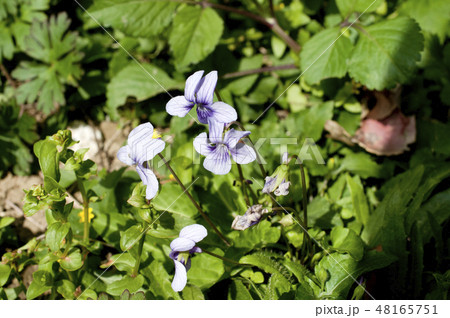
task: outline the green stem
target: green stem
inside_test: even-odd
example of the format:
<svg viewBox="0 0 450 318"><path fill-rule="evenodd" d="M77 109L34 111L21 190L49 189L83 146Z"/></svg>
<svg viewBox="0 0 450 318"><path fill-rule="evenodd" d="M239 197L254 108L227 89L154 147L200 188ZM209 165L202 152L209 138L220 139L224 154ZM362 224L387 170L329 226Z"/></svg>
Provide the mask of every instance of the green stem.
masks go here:
<svg viewBox="0 0 450 318"><path fill-rule="evenodd" d="M141 260L141 256L145 240L145 238L146 234L149 229L149 227L147 227L141 235L141 237L139 241L139 243L137 255L138 258L137 259L131 276L134 277L136 277L138 273L140 265ZM143 225L144 227L145 229L145 225Z"/></svg>
<svg viewBox="0 0 450 318"><path fill-rule="evenodd" d="M89 243L89 231L90 227L89 220L89 200L84 186L83 181L80 177L77 176L77 180L79 189L82 196L83 201L84 223L84 227L83 240L86 245L90 244Z"/></svg>
<svg viewBox="0 0 450 318"><path fill-rule="evenodd" d="M187 190L186 188L170 165L161 153L158 153L159 156L172 174L177 182L180 186L182 188L183 192L190 200L204 219L208 223L227 246L231 246L231 245L227 240L225 237L217 228L203 211L201 207L199 205Z"/></svg>
<svg viewBox="0 0 450 318"><path fill-rule="evenodd" d="M247 205L248 207L251 206L247 191L247 184L245 179L244 178L241 165L239 164L237 164L237 166L239 173L240 180L244 197Z"/></svg>
<svg viewBox="0 0 450 318"><path fill-rule="evenodd" d="M249 264L243 264L225 257L219 255L209 251L205 250L202 247L202 252L206 253L207 254L225 261L236 265L243 266L252 266Z"/></svg>

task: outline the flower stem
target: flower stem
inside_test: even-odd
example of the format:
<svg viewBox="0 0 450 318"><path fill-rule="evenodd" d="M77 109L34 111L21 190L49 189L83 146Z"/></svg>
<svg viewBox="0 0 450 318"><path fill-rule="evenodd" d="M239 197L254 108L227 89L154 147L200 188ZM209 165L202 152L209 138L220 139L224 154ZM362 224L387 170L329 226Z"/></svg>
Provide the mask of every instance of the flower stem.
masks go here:
<svg viewBox="0 0 450 318"><path fill-rule="evenodd" d="M80 177L77 176L77 179L78 187L82 196L83 202L84 224L83 240L86 245L89 245L89 232L90 228L89 219L89 200L84 186L83 181Z"/></svg>
<svg viewBox="0 0 450 318"><path fill-rule="evenodd" d="M243 264L225 257L219 255L209 251L205 250L202 247L202 252L206 253L207 254L225 261L236 265L243 266L252 266L249 264Z"/></svg>
<svg viewBox="0 0 450 318"><path fill-rule="evenodd" d="M184 194L188 197L193 204L201 215L205 220L213 229L216 233L222 240L227 246L231 246L231 245L227 240L225 237L217 228L203 211L201 207L199 205L187 190L186 188L177 175L170 165L161 153L158 153L159 156L165 164L174 177L175 179L182 189Z"/></svg>
<svg viewBox="0 0 450 318"><path fill-rule="evenodd" d="M237 166L239 174L241 184L242 188L242 190L246 203L248 207L250 206L250 202L247 191L247 184L245 179L244 178L241 165L239 164L237 164Z"/></svg>
<svg viewBox="0 0 450 318"><path fill-rule="evenodd" d="M251 145L254 150L256 155L256 159L260 168L262 174L264 179L267 175L262 163L261 164L261 159L257 150L254 144L249 136L244 137L247 138L249 141ZM242 131L246 131L244 126L239 122L237 121L235 121L229 124L230 125L234 124L237 125Z"/></svg>
<svg viewBox="0 0 450 318"><path fill-rule="evenodd" d="M137 259L131 276L134 277L136 277L138 273L140 265L141 260L141 256L145 239L146 234L149 228L150 227L147 227L142 234L140 239L139 242L138 250L137 255L138 258ZM145 229L145 224L144 227Z"/></svg>
<svg viewBox="0 0 450 318"><path fill-rule="evenodd" d="M308 228L307 209L307 196L306 181L303 162L302 163L300 158L296 159L298 160L300 168L301 175L302 189L302 199L303 211L303 215L305 230L304 234L303 241L307 250L311 252L312 248L310 238L308 233L307 232Z"/></svg>

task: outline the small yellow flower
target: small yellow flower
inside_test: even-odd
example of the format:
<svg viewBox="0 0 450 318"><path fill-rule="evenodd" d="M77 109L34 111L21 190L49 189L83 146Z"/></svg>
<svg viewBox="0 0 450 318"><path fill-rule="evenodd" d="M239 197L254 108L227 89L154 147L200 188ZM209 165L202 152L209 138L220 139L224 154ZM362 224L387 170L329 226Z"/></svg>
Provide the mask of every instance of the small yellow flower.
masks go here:
<svg viewBox="0 0 450 318"><path fill-rule="evenodd" d="M88 211L88 222L90 223L91 221L94 217L95 216L92 211L94 210L91 208L89 208ZM84 209L78 213L78 215L80 218L80 223L84 223L85 222L84 213Z"/></svg>
<svg viewBox="0 0 450 318"><path fill-rule="evenodd" d="M159 132L159 131L155 129L153 132L152 139L157 139L162 137L162 136Z"/></svg>
<svg viewBox="0 0 450 318"><path fill-rule="evenodd" d="M170 180L175 181L175 179L172 173L171 175L170 173L169 178Z"/></svg>

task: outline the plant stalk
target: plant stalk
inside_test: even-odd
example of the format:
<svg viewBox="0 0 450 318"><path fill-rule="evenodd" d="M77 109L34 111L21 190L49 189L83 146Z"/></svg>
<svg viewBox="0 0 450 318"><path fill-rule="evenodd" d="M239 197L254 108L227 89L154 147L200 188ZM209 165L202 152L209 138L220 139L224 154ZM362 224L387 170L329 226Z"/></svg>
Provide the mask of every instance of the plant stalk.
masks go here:
<svg viewBox="0 0 450 318"><path fill-rule="evenodd" d="M243 266L252 266L248 264L243 264L225 257L219 255L209 251L202 249L202 253L203 252L214 257L218 258L222 260L236 265Z"/></svg>
<svg viewBox="0 0 450 318"><path fill-rule="evenodd" d="M89 232L90 228L89 219L89 200L84 186L83 181L80 177L77 176L77 181L80 192L82 196L83 202L84 223L83 242L87 245L89 245Z"/></svg>
<svg viewBox="0 0 450 318"><path fill-rule="evenodd" d="M138 257L136 261L135 266L132 273L132 277L136 277L139 271L140 264L141 260L141 256L145 240L145 237L149 227L147 227L142 234L142 235L139 241L138 252ZM145 229L145 225L143 225L144 227Z"/></svg>
<svg viewBox="0 0 450 318"><path fill-rule="evenodd" d="M186 188L177 175L170 165L161 153L158 154L161 159L162 159L166 166L172 174L177 182L180 186L182 188L183 192L190 200L204 219L208 223L227 246L231 246L231 245L227 240L225 237L217 228L203 211L201 207L199 205L187 190Z"/></svg>
<svg viewBox="0 0 450 318"><path fill-rule="evenodd" d="M237 166L238 170L243 193L247 206L247 207L251 206L247 191L247 184L244 178L241 165L239 164L237 164Z"/></svg>

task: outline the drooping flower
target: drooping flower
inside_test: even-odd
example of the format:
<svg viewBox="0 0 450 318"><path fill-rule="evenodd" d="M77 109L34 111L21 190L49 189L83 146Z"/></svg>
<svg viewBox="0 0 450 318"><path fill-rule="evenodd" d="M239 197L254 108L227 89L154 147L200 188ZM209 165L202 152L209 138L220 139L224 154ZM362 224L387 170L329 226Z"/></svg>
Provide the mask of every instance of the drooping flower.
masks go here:
<svg viewBox="0 0 450 318"><path fill-rule="evenodd" d="M290 183L287 179L288 175L288 165L289 161L287 152L283 154L282 164L276 169L272 175L265 178L265 183L263 188L262 193L270 194L272 191L277 196L283 196L289 193L288 188L289 190Z"/></svg>
<svg viewBox="0 0 450 318"><path fill-rule="evenodd" d="M177 292L183 290L187 282L187 272L190 268L191 264L190 256L196 253L202 253L201 248L197 247L196 244L207 236L207 229L203 226L198 224L195 224L184 227L180 232L179 237L172 241L170 245L171 249L169 256L174 261L175 267L175 273L172 285L173 290Z"/></svg>
<svg viewBox="0 0 450 318"><path fill-rule="evenodd" d="M184 96L177 96L172 98L166 105L166 111L173 116L183 117L187 115L190 110L197 104L197 112L199 121L204 124L208 124L208 118L223 123L228 123L237 120L237 113L233 107L223 102L213 102L214 92L218 78L217 71L213 71L202 77L205 71L197 71L186 80Z"/></svg>
<svg viewBox="0 0 450 318"><path fill-rule="evenodd" d="M194 139L194 149L200 154L206 156L203 165L206 169L217 175L223 175L228 173L231 169L231 161L230 154L234 161L239 164L247 164L254 161L256 158L256 154L253 148L239 141L250 134L250 131L237 131L233 129L229 130L223 136L224 124L209 120L209 138L206 133L202 133Z"/></svg>
<svg viewBox="0 0 450 318"><path fill-rule="evenodd" d="M165 144L160 138L153 138L153 127L150 122L138 126L129 133L127 145L120 148L117 154L119 160L128 165L136 165L136 169L144 185L147 185L146 194L146 199L149 200L155 197L159 187L157 179L152 170L148 168L148 161L154 158L156 155L164 150Z"/></svg>
<svg viewBox="0 0 450 318"><path fill-rule="evenodd" d="M250 227L255 225L261 221L263 215L267 213L268 213L268 209L265 208L260 204L256 205L254 205L248 208L244 215L240 215L236 216L231 226L233 229L242 231L245 230Z"/></svg>

